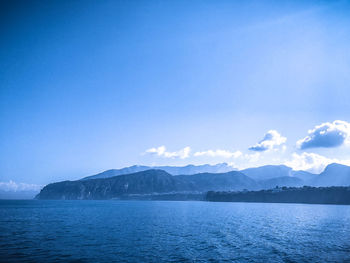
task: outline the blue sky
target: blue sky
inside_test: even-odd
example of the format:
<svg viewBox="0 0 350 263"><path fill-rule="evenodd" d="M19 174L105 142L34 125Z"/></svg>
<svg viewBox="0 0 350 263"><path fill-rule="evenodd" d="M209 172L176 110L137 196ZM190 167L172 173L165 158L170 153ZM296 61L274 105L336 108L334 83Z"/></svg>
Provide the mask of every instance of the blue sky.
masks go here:
<svg viewBox="0 0 350 263"><path fill-rule="evenodd" d="M12 181L33 184L44 184L60 180L75 179L111 168L117 168L135 164L158 165L176 165L227 162L238 168L273 163L284 163L300 169L319 170L332 161L347 163L350 158L348 143L350 131L350 3L345 1L202 1L1 1L0 36L0 181Z"/></svg>

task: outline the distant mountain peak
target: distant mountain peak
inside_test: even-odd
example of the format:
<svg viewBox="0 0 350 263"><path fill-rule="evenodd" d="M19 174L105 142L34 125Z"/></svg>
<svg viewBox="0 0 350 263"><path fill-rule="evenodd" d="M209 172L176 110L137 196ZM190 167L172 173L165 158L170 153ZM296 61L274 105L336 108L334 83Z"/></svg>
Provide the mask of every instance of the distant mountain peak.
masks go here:
<svg viewBox="0 0 350 263"><path fill-rule="evenodd" d="M317 176L314 185L319 186L350 186L350 166L348 166L341 164L336 163L332 163L328 165L327 166L321 174Z"/></svg>
<svg viewBox="0 0 350 263"><path fill-rule="evenodd" d="M324 171L328 170L328 169L343 168L350 168L350 166L349 166L342 164L336 163L332 163L328 165L327 165Z"/></svg>
<svg viewBox="0 0 350 263"><path fill-rule="evenodd" d="M260 167L248 168L240 171L252 178L256 180L264 180L279 177L292 176L292 168L289 167L284 165L265 165Z"/></svg>
<svg viewBox="0 0 350 263"><path fill-rule="evenodd" d="M81 180L108 178L121 175L144 171L148 170L159 169L165 171L169 174L174 175L187 175L207 172L210 173L223 173L231 171L236 169L226 163L220 163L212 165L210 164L205 164L199 165L189 164L185 166L153 166L135 165L119 169L110 169L98 174L86 177Z"/></svg>

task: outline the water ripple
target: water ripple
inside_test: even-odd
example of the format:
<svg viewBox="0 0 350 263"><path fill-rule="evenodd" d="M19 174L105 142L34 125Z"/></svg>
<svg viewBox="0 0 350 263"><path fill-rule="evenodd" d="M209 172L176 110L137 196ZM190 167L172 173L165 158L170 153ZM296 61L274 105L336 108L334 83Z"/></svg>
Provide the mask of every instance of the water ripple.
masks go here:
<svg viewBox="0 0 350 263"><path fill-rule="evenodd" d="M350 206L287 204L225 203L193 202L178 202L106 201L40 201L0 201L0 259L6 258L6 262L154 262L343 262L350 261Z"/></svg>

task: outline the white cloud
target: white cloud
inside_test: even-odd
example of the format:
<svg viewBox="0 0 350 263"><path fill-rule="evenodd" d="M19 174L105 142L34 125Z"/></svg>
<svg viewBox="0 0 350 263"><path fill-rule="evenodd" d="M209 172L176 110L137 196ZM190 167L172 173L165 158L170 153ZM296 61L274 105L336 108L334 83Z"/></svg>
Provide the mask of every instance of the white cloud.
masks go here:
<svg viewBox="0 0 350 263"><path fill-rule="evenodd" d="M153 154L154 154L161 157L168 158L178 158L185 159L189 157L190 157L191 148L190 147L186 147L178 151L171 152L167 151L165 146L161 146L159 147L154 147L149 149L144 153ZM242 152L238 151L233 152L225 150L218 149L216 150L198 151L193 154L194 157L202 157L200 156L213 157L233 158L237 158L241 156L242 156Z"/></svg>
<svg viewBox="0 0 350 263"><path fill-rule="evenodd" d="M217 149L218 150L211 150L195 152L194 155L196 157L205 156L212 157L216 157L233 158L237 158L241 156L242 154L243 153L239 151L231 152L230 151Z"/></svg>
<svg viewBox="0 0 350 263"><path fill-rule="evenodd" d="M38 191L44 186L40 185L32 184L21 183L17 183L11 180L8 182L0 182L0 190L7 191L15 191L13 192L22 191Z"/></svg>
<svg viewBox="0 0 350 263"><path fill-rule="evenodd" d="M146 153L155 154L158 156L166 158L176 158L185 159L189 157L190 155L191 148L190 147L186 147L178 151L172 152L170 152L166 151L166 147L165 146L161 146L156 148L151 148L147 150L146 149Z"/></svg>
<svg viewBox="0 0 350 263"><path fill-rule="evenodd" d="M261 152L274 149L277 149L277 147L285 143L287 139L287 138L282 136L275 130L270 130L264 135L263 139L256 144L250 147L249 150L254 151Z"/></svg>
<svg viewBox="0 0 350 263"><path fill-rule="evenodd" d="M345 121L337 120L332 123L328 122L320 124L322 125L315 126L315 128L308 131L308 136L298 141L297 140L297 144L298 148L303 149L319 147L327 147L325 148L336 147L345 144L349 144L350 140L350 123Z"/></svg>
<svg viewBox="0 0 350 263"><path fill-rule="evenodd" d="M234 162L231 162L227 163L227 166L229 166L236 169L237 167L237 166Z"/></svg>
<svg viewBox="0 0 350 263"><path fill-rule="evenodd" d="M250 163L254 163L258 161L260 158L261 154L258 152L257 152L253 154L246 154L242 157Z"/></svg>
<svg viewBox="0 0 350 263"><path fill-rule="evenodd" d="M346 165L350 165L350 160L341 160L333 158L328 158L315 153L310 153L304 152L301 154L294 153L293 152L291 160L284 163L295 170L303 170L318 173L322 172L327 165L333 163L337 163Z"/></svg>

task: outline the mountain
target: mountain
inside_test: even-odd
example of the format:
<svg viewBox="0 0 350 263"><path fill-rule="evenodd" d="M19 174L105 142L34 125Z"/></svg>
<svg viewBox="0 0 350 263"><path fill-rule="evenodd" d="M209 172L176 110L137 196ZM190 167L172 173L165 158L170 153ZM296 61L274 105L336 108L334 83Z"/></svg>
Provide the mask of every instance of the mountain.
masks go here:
<svg viewBox="0 0 350 263"><path fill-rule="evenodd" d="M251 190L270 189L277 187L323 186L350 186L350 167L338 164L329 164L322 173L318 175L302 171L295 171L288 167L283 165L271 165L247 169L240 171L232 171L224 173L202 173L175 175L171 174L169 171L175 173L186 172L190 173L198 170L209 169L219 170L228 168L226 164L222 164L215 166L206 165L200 166L173 167L165 166L168 171L158 169L153 169L123 174L129 171L148 168L145 166L134 166L117 170L110 170L95 176L76 181L67 181L50 184L44 187L37 196L38 199L103 199L120 198L127 199L133 196L137 199L135 196L147 195L152 197L146 199L160 200L166 196L170 200L172 195L177 195L177 200L187 200L185 196L202 194L208 191L228 191ZM95 178L99 176L107 178Z"/></svg>
<svg viewBox="0 0 350 263"><path fill-rule="evenodd" d="M226 173L228 172L238 170L233 167L229 165L226 163L218 163L220 164L211 165L207 164L201 165L189 165L181 167L173 166L159 166L154 168L156 169L160 169L165 171L173 175L189 175L203 173Z"/></svg>
<svg viewBox="0 0 350 263"><path fill-rule="evenodd" d="M233 190L254 189L258 186L254 180L239 172L234 171L226 173L205 173L190 175L173 176L165 171L153 169L125 175L116 176L109 178L71 181L67 181L50 184L44 187L37 196L38 199L109 199L135 195L146 195L163 193L200 192L212 190L220 191L225 190Z"/></svg>
<svg viewBox="0 0 350 263"><path fill-rule="evenodd" d="M278 178L285 177L283 178L295 177L307 183L308 182L315 177L315 175L311 173L304 171L296 171L291 168L284 165L265 165L267 166L263 166L254 168L250 168L242 170L240 171L243 173L253 179L259 181L266 180L274 178ZM283 179L279 179L282 180L281 183Z"/></svg>
<svg viewBox="0 0 350 263"><path fill-rule="evenodd" d="M148 170L153 169L157 169L165 171L173 175L187 175L201 173L223 173L235 170L232 166L230 166L226 163L219 163L221 164L211 165L207 164L201 165L195 166L197 165L189 165L181 167L177 166L144 166L136 165L120 169L113 169L105 171L101 173L83 178L82 180L97 179L104 178L108 178L121 175L134 173Z"/></svg>
<svg viewBox="0 0 350 263"><path fill-rule="evenodd" d="M105 171L101 173L83 178L82 180L108 178L121 175L129 174L152 169L157 169L165 171L172 175L189 175L203 173L224 173L237 170L225 163L219 163L221 164L211 165L207 164L201 165L189 165L181 167L175 166L144 166L136 165L120 169L113 169ZM295 171L291 168L284 165L268 165L264 166L246 169L239 171L251 178L257 181L264 180L281 177L296 177L306 182L312 179L315 175L305 171Z"/></svg>
<svg viewBox="0 0 350 263"><path fill-rule="evenodd" d="M288 167L284 165L267 165L265 166L264 166L252 168L241 170L241 172L253 179L258 181L263 180L280 177L284 177L291 176L291 174L292 168Z"/></svg>
<svg viewBox="0 0 350 263"><path fill-rule="evenodd" d="M231 190L254 189L258 188L258 185L256 181L252 179L240 172L236 171L232 171L227 173L203 173L191 175L184 175L174 176L177 178L185 181L192 185L194 185L197 191L209 191L213 189L221 189L217 191Z"/></svg>
<svg viewBox="0 0 350 263"><path fill-rule="evenodd" d="M306 185L311 185L311 182L319 175L308 172L300 170L298 171L292 170L291 172L291 176L292 176L299 179L303 180Z"/></svg>
<svg viewBox="0 0 350 263"><path fill-rule="evenodd" d="M167 192L176 191L182 189L191 190L185 185L178 186L182 182L178 182L173 176L162 170L149 170L140 172L108 178L73 181L67 181L50 184L44 187L36 198L43 199L109 199L127 194L147 194L155 192Z"/></svg>
<svg viewBox="0 0 350 263"><path fill-rule="evenodd" d="M133 165L135 166L132 166L120 169L113 169L107 170L101 173L83 178L82 180L97 179L108 178L121 175L134 173L152 169L151 167L147 166Z"/></svg>
<svg viewBox="0 0 350 263"><path fill-rule="evenodd" d="M348 166L335 163L332 163L327 166L324 171L320 174L312 181L312 185L319 186L350 186L350 167Z"/></svg>

